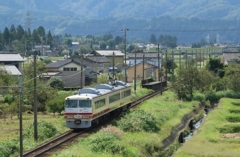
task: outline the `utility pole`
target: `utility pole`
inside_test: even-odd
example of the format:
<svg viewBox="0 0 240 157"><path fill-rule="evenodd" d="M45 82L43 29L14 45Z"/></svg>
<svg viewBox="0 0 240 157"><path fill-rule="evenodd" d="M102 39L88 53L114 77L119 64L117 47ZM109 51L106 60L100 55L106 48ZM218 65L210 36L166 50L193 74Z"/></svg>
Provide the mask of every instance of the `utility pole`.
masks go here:
<svg viewBox="0 0 240 157"><path fill-rule="evenodd" d="M162 78L162 60L163 54L161 50L161 60L160 64L161 62L160 67L160 72L161 86L161 96L162 94L162 90L163 92L162 85L162 81L163 83Z"/></svg>
<svg viewBox="0 0 240 157"><path fill-rule="evenodd" d="M83 76L82 78L83 72L83 54L81 54L81 65L80 78L80 89L84 88L83 87Z"/></svg>
<svg viewBox="0 0 240 157"><path fill-rule="evenodd" d="M145 60L144 62L145 58L145 53L143 51L143 62L142 71L143 69L142 76L142 80L144 80L144 72L145 68L144 70L145 63L144 65Z"/></svg>
<svg viewBox="0 0 240 157"><path fill-rule="evenodd" d="M36 77L36 52L34 52L34 138L36 142L38 139L38 134L37 129L38 131L37 126L37 96L36 85L37 87L36 79L37 75Z"/></svg>
<svg viewBox="0 0 240 157"><path fill-rule="evenodd" d="M137 52L135 50L135 59L134 72L134 91L136 94L136 56Z"/></svg>
<svg viewBox="0 0 240 157"><path fill-rule="evenodd" d="M114 59L115 55L113 51L113 66L112 64L113 68L113 79L115 79L115 57Z"/></svg>
<svg viewBox="0 0 240 157"><path fill-rule="evenodd" d="M166 86L167 84L168 77L167 74L168 73L167 70L168 70L167 65L167 50L166 48L165 61L166 59L166 63L165 66L166 64L166 69L165 73L166 77Z"/></svg>
<svg viewBox="0 0 240 157"><path fill-rule="evenodd" d="M20 142L19 140L20 144L20 157L23 157L23 144L22 129L22 77L20 74L19 79L19 116L20 124L19 122L20 128L19 126L20 130Z"/></svg>
<svg viewBox="0 0 240 157"><path fill-rule="evenodd" d="M159 43L158 46L158 81L160 81L160 76L159 78L160 73L159 75L160 71L160 63L159 50Z"/></svg>
<svg viewBox="0 0 240 157"><path fill-rule="evenodd" d="M124 61L125 65L125 82L127 82L127 78L126 65L127 65L126 62L126 31L130 29L127 28L122 29L124 32L124 48L125 54L124 59L125 63Z"/></svg>

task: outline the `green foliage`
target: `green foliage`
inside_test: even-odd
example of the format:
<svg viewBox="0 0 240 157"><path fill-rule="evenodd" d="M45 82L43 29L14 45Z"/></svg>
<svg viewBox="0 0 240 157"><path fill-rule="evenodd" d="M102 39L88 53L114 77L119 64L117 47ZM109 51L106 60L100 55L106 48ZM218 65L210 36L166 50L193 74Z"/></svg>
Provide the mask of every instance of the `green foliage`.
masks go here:
<svg viewBox="0 0 240 157"><path fill-rule="evenodd" d="M117 135L109 131L101 131L93 135L88 139L87 138L90 147L92 148L90 149L96 152L105 152L113 154L124 154L126 150L123 145L120 144L121 139L120 136Z"/></svg>
<svg viewBox="0 0 240 157"><path fill-rule="evenodd" d="M131 112L124 115L120 120L115 122L115 126L116 125L121 129L124 131L129 132L138 132L142 131L151 132L157 132L159 129L156 124L156 119L151 114L144 112L146 111L140 110L135 110Z"/></svg>
<svg viewBox="0 0 240 157"><path fill-rule="evenodd" d="M207 66L208 70L212 71L216 73L217 73L219 69L223 69L223 67L224 67L222 62L221 62L220 58L210 58L208 62L207 61Z"/></svg>
<svg viewBox="0 0 240 157"><path fill-rule="evenodd" d="M12 155L14 153L18 151L19 151L19 147L16 141L15 140L11 140L9 141L1 141L0 144L0 156L3 157L8 157Z"/></svg>
<svg viewBox="0 0 240 157"><path fill-rule="evenodd" d="M218 103L219 100L224 97L231 98L235 98L239 99L240 98L240 94L233 91L227 90L225 91L211 92L206 94L206 100L209 100L211 104Z"/></svg>
<svg viewBox="0 0 240 157"><path fill-rule="evenodd" d="M225 133L223 134L228 133L236 133L240 132L240 125L236 124L231 124L233 125L224 125L224 126L219 128L220 133Z"/></svg>
<svg viewBox="0 0 240 157"><path fill-rule="evenodd" d="M200 93L194 93L193 96L193 100L201 102L204 102L206 100L206 96L204 94Z"/></svg>
<svg viewBox="0 0 240 157"><path fill-rule="evenodd" d="M163 149L162 151L162 143L158 141L157 141L154 139L148 139L150 140L146 142L148 143L145 143L143 148L141 149L143 149L143 153L146 154L147 154L147 156L155 157L159 157L162 153Z"/></svg>
<svg viewBox="0 0 240 157"><path fill-rule="evenodd" d="M240 116L229 116L226 118L229 122L233 123L240 122Z"/></svg>
<svg viewBox="0 0 240 157"><path fill-rule="evenodd" d="M62 80L57 78L52 78L49 80L50 84L51 87L56 89L61 90L64 88L64 85Z"/></svg>
<svg viewBox="0 0 240 157"><path fill-rule="evenodd" d="M41 121L43 122L38 122L38 140L42 141L49 138L53 137L57 132L57 130L54 126L53 124L45 122L46 121ZM24 138L32 138L33 140L34 136L34 124L32 123L29 127L24 130L23 135Z"/></svg>
<svg viewBox="0 0 240 157"><path fill-rule="evenodd" d="M11 94L6 94L4 97L4 102L10 104L14 101L14 96Z"/></svg>

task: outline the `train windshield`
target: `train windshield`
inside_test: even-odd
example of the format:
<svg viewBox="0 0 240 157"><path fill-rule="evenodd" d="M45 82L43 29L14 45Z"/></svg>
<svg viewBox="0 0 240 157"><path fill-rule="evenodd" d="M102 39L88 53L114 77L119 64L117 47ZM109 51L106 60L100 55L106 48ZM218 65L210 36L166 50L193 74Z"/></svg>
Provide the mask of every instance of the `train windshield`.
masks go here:
<svg viewBox="0 0 240 157"><path fill-rule="evenodd" d="M77 108L78 106L78 100L66 100L66 108Z"/></svg>
<svg viewBox="0 0 240 157"><path fill-rule="evenodd" d="M82 108L91 108L91 100L79 100L79 107Z"/></svg>
<svg viewBox="0 0 240 157"><path fill-rule="evenodd" d="M65 107L68 108L79 108L77 107L82 108L91 108L91 100L66 100L66 104Z"/></svg>

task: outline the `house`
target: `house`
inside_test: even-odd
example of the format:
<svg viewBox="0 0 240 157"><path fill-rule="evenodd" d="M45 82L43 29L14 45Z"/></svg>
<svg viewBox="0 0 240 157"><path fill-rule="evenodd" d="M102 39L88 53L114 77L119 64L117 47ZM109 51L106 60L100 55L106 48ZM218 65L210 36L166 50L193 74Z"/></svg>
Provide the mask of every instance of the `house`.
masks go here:
<svg viewBox="0 0 240 157"><path fill-rule="evenodd" d="M129 53L128 56L129 62L129 66L133 66L135 63L135 52L136 54L136 64L137 64L143 61L143 55L144 57L144 61L146 61L150 64L157 66L158 66L158 53L156 52L149 52L137 51L133 51ZM161 63L161 55L163 54L159 53L159 63Z"/></svg>
<svg viewBox="0 0 240 157"><path fill-rule="evenodd" d="M240 61L240 52L224 52L222 56L222 60L221 58L222 62L226 65L229 65L238 63L239 65Z"/></svg>
<svg viewBox="0 0 240 157"><path fill-rule="evenodd" d="M60 60L53 63L51 63L46 66L47 70L47 73L42 74L45 78L49 78L53 77L62 79L64 86L65 89L80 88L84 86L85 86L85 73L83 72L81 72L81 67L84 71L86 67L76 62L71 59L67 59L65 60Z"/></svg>
<svg viewBox="0 0 240 157"><path fill-rule="evenodd" d="M16 52L6 53L4 53L0 52L0 64L5 65L12 65L16 67L18 71L19 70L21 74L22 72L22 67L24 60L21 56L21 55Z"/></svg>
<svg viewBox="0 0 240 157"><path fill-rule="evenodd" d="M81 56L78 55L71 57L73 60L79 63L83 62L83 66L84 65L89 69L90 69L95 73L107 73L108 71L108 69L110 62L105 56L90 54L83 56L83 61L81 61ZM96 74L94 77L94 75L90 75L91 78L96 78ZM88 75L87 73L86 75Z"/></svg>
<svg viewBox="0 0 240 157"><path fill-rule="evenodd" d="M33 50L31 51L40 51L40 56L48 56L46 55L52 52L50 48L50 45L35 45Z"/></svg>
<svg viewBox="0 0 240 157"><path fill-rule="evenodd" d="M110 65L113 66L113 65L113 61L115 65L114 66L115 66L119 69L123 69L124 67L124 63L125 65L124 60L125 54L123 53L119 50L95 50L97 54L102 55L100 56L104 56L110 61ZM114 56L113 58L113 54L114 52ZM114 62L113 60L114 57Z"/></svg>
<svg viewBox="0 0 240 157"><path fill-rule="evenodd" d="M144 70L144 79L149 78L158 79L158 66L153 65L149 63L144 62L144 64L143 66L143 62L139 62L141 63L136 64L136 80L143 80L143 68ZM128 80L126 81L130 82L134 80L134 77L135 65L133 65L131 66L126 69L128 78ZM144 66L144 68L142 67Z"/></svg>

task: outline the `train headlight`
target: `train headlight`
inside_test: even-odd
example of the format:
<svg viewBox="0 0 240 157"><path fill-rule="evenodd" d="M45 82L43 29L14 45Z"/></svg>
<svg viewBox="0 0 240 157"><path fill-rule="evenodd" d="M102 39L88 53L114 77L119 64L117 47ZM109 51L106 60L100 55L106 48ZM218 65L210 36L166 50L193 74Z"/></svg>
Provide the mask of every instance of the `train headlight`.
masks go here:
<svg viewBox="0 0 240 157"><path fill-rule="evenodd" d="M67 116L67 118L72 119L74 117L72 116Z"/></svg>
<svg viewBox="0 0 240 157"><path fill-rule="evenodd" d="M82 116L82 118L86 119L90 118L90 116Z"/></svg>

